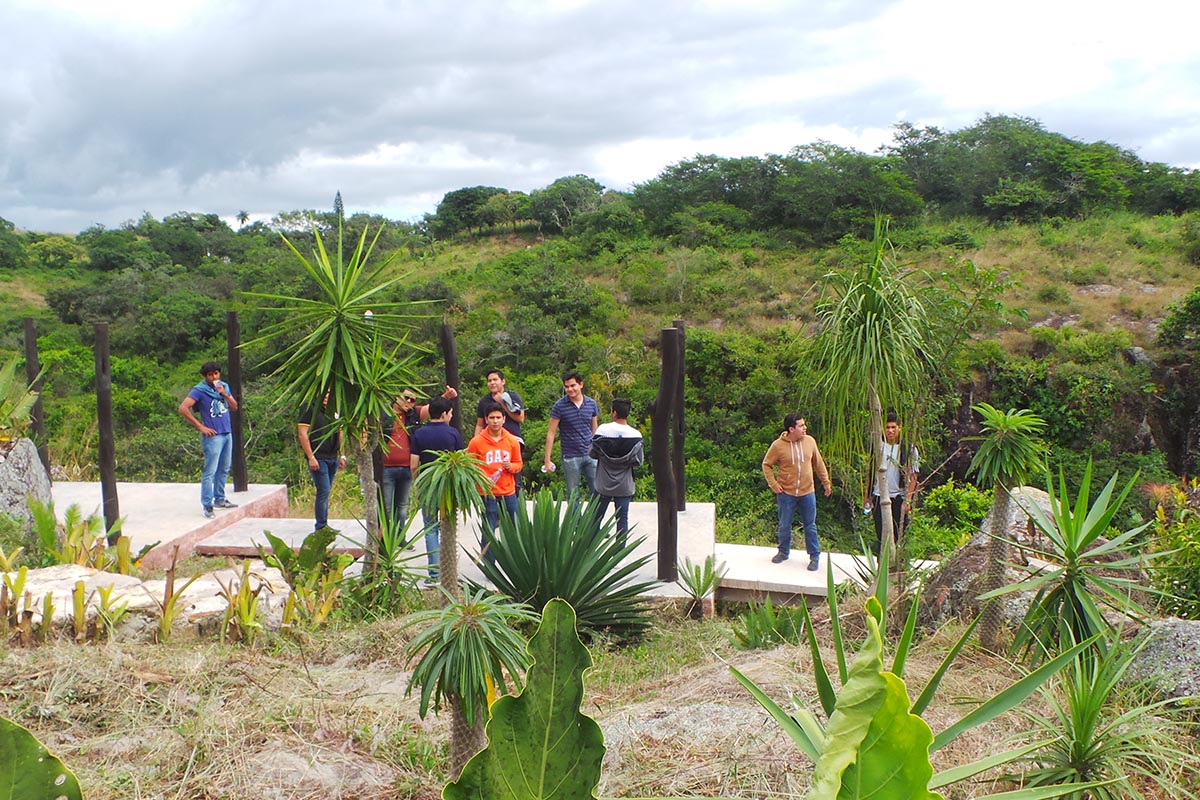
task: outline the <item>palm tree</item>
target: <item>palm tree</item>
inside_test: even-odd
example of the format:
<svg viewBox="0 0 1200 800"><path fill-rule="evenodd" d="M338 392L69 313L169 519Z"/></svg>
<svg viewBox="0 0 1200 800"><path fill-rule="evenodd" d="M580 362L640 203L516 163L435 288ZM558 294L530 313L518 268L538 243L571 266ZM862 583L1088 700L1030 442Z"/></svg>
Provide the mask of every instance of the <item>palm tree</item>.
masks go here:
<svg viewBox="0 0 1200 800"><path fill-rule="evenodd" d="M439 708L444 701L451 710L451 780L455 780L469 759L483 747L489 689L496 686L502 693L507 691L506 679L511 678L519 691L522 676L530 661L526 641L512 626L520 623L536 621L539 615L526 605L479 589L463 599L460 587L459 597L445 607L417 612L406 618L406 626L425 626L405 647L406 661L421 657L410 678L409 692L415 684L421 687L419 714L423 718L430 707Z"/></svg>
<svg viewBox="0 0 1200 800"><path fill-rule="evenodd" d="M927 304L943 300L928 287L915 287L912 280L915 273L903 273L894 262L885 219L877 217L868 257L857 270L846 273L836 272L825 275L825 297L816 308L820 330L804 349L800 363L800 385L808 388L826 460L837 470L860 460L862 430L869 429L882 509L884 548L896 552L882 453L883 440L882 401L895 408L915 408L936 361L928 355L944 345Z"/></svg>
<svg viewBox="0 0 1200 800"><path fill-rule="evenodd" d="M265 345L284 360L273 372L283 379L276 404L302 409L314 407L328 391L330 408L338 415L337 424L355 460L364 494L366 526L371 564L380 542L378 499L370 454L378 443L380 432L379 417L406 386L416 383L416 356L420 349L406 338L417 315L408 312L408 303L384 301L384 292L403 276L384 279L381 274L391 259L366 267L383 226L367 246L365 227L350 258L343 258L342 228L339 220L337 244L331 253L326 250L320 232L314 229L315 250L308 259L284 236L283 240L299 260L317 287L311 297L247 293L264 301L263 311L281 317L264 329L260 337L242 346ZM279 340L288 343L279 353Z"/></svg>
<svg viewBox="0 0 1200 800"><path fill-rule="evenodd" d="M250 216L247 211L241 210L237 213L236 218L239 224L239 227L244 226L249 220Z"/></svg>
<svg viewBox="0 0 1200 800"><path fill-rule="evenodd" d="M970 438L981 443L968 468L968 473L994 488L990 537L987 548L987 559L982 593L995 591L1003 585L1005 567L1009 560L1010 544L1007 526L1012 487L1024 484L1032 472L1044 468L1047 446L1038 436L1046 427L1045 421L1028 409L1002 411L985 402L971 406L981 416L984 435ZM983 608L979 637L983 646L994 652L999 650L1001 621L999 601L993 599Z"/></svg>
<svg viewBox="0 0 1200 800"><path fill-rule="evenodd" d="M414 483L414 490L421 507L427 509L436 508L439 527L439 568L441 585L450 596L460 601L463 596L457 569L457 526L459 514L465 518L468 511L480 512L482 508L481 486L487 486L489 481L481 463L474 455L464 450L442 452L433 462L421 465Z"/></svg>

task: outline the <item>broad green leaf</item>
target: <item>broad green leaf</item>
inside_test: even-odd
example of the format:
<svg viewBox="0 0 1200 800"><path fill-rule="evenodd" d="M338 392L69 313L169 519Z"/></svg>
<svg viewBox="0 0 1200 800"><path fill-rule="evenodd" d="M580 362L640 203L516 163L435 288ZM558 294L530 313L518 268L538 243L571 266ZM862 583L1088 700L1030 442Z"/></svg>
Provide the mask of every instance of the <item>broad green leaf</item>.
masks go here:
<svg viewBox="0 0 1200 800"><path fill-rule="evenodd" d="M0 800L82 800L82 791L73 773L56 757L51 755L38 739L25 728L7 719L0 717Z"/></svg>
<svg viewBox="0 0 1200 800"><path fill-rule="evenodd" d="M600 728L590 717L578 712L583 695L582 673L591 665L590 656L576 634L574 610L562 600L552 600L546 605L539 628L529 645L534 662L527 674L526 689L518 696L504 696L495 702L486 730L489 745L469 761L458 780L445 786L443 798L450 800L559 800L594 797L605 749Z"/></svg>
<svg viewBox="0 0 1200 800"><path fill-rule="evenodd" d="M910 702L903 681L883 669L881 636L876 618L867 616L868 636L852 665L848 681L839 693L836 708L829 722L823 752L815 772L808 800L856 800L869 797L894 797L909 800L934 800L941 797L927 788L933 772L928 755L933 735L925 721L909 712Z"/></svg>

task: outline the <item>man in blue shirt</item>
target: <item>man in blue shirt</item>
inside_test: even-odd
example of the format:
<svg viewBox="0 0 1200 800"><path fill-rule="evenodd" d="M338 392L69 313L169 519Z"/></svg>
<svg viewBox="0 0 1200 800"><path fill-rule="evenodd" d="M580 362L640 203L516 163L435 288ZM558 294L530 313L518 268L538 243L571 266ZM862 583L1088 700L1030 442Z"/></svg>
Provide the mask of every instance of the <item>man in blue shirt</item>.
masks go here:
<svg viewBox="0 0 1200 800"><path fill-rule="evenodd" d="M556 432L562 429L561 448L567 494L571 496L577 492L582 478L586 480L588 491L592 496L596 496L595 479L597 462L588 455L593 436L598 425L599 408L596 402L583 394L583 380L579 373L572 371L563 376L564 396L556 401L551 410L545 446L543 470L553 472L552 451Z"/></svg>
<svg viewBox="0 0 1200 800"><path fill-rule="evenodd" d="M215 518L214 508L237 508L225 496L225 483L230 468L232 453L232 429L230 412L238 410L238 403L232 396L228 384L220 380L221 366L216 362L205 362L199 370L204 379L191 389L178 408L179 413L202 434L202 446L204 461L201 483L201 500L204 516L209 519Z"/></svg>
<svg viewBox="0 0 1200 800"><path fill-rule="evenodd" d="M461 433L449 424L451 419L453 406L451 400L444 397L433 398L428 407L429 422L412 433L410 440L411 459L410 464L412 477L415 483L421 465L428 464L436 460L440 452L465 449ZM429 570L425 583L427 587L434 585L439 577L439 521L437 507L429 507L428 502L422 502L422 515Z"/></svg>

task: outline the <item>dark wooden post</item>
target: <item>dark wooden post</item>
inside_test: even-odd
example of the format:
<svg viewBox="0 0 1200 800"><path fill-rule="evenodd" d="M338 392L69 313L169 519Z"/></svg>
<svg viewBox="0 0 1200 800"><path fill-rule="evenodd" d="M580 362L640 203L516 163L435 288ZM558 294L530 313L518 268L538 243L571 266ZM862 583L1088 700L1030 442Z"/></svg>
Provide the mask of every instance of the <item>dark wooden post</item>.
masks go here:
<svg viewBox="0 0 1200 800"><path fill-rule="evenodd" d="M685 340L685 320L676 320L672 323L678 331L678 376L673 413L672 462L675 482L676 508L679 512L686 510L685 458L684 453L685 433L684 398L686 357Z"/></svg>
<svg viewBox="0 0 1200 800"><path fill-rule="evenodd" d="M445 384L458 390L459 386L459 371L457 355L455 333L452 325L444 322L441 327L440 338L440 343L445 365ZM453 416L451 424L459 430L460 434L466 435L463 426L464 422L461 410L461 395L452 401Z"/></svg>
<svg viewBox="0 0 1200 800"><path fill-rule="evenodd" d="M114 544L117 538L112 532L120 516L115 468L115 444L112 411L112 390L108 327L107 323L97 323L94 327L95 334L94 349L99 439L99 467L103 510L109 545Z"/></svg>
<svg viewBox="0 0 1200 800"><path fill-rule="evenodd" d="M50 476L50 461L48 451L42 398L40 394L43 382L41 376L41 372L37 342L36 324L33 318L28 317L24 318L24 338L27 382L34 391L38 391L39 395L31 410L30 417L33 437L40 459L49 478Z"/></svg>
<svg viewBox="0 0 1200 800"><path fill-rule="evenodd" d="M676 505L676 491L670 444L672 425L672 413L676 406L674 395L678 387L679 353L678 338L681 332L675 328L666 328L661 331L661 348L662 368L658 395L650 407L652 444L651 463L656 485L658 528L658 580L670 583L677 580L678 524Z"/></svg>
<svg viewBox="0 0 1200 800"><path fill-rule="evenodd" d="M238 412L231 411L232 433L232 460L231 471L235 492L243 492L248 490L248 476L245 449L245 441L242 412L240 408L243 401L242 373L240 355L240 324L236 311L228 311L226 318L228 363L226 377L233 396L240 406Z"/></svg>

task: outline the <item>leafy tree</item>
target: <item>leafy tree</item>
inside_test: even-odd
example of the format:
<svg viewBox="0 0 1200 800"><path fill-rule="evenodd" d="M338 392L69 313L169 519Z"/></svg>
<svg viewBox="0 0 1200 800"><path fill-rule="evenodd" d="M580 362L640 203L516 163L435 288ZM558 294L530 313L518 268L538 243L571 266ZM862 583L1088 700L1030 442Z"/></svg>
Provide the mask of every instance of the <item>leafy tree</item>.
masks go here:
<svg viewBox="0 0 1200 800"><path fill-rule="evenodd" d="M967 471L994 489L992 520L984 579L984 592L991 592L1002 588L1005 565L1009 562L1010 544L1008 524L1011 489L1025 484L1030 475L1043 467L1047 449L1039 436L1046 426L1045 421L1028 410L1000 411L986 402L971 406L980 415L984 435L972 439L981 443ZM994 652L1000 650L1001 608L994 599L984 607L980 629L981 644Z"/></svg>
<svg viewBox="0 0 1200 800"><path fill-rule="evenodd" d="M49 270L59 270L76 264L83 255L82 249L72 240L64 236L52 235L43 238L29 246L29 254L40 267Z"/></svg>
<svg viewBox="0 0 1200 800"><path fill-rule="evenodd" d="M24 266L27 259L23 237L16 233L14 223L0 217L0 269L16 269Z"/></svg>
<svg viewBox="0 0 1200 800"><path fill-rule="evenodd" d="M538 224L540 229L549 229L564 233L579 215L600 209L603 187L600 183L585 175L580 174L557 179L546 188L531 193L529 214Z"/></svg>
<svg viewBox="0 0 1200 800"><path fill-rule="evenodd" d="M438 205L430 226L433 233L440 238L448 238L459 232L483 228L485 224L485 209L488 199L494 195L507 194L505 189L486 186L476 186L456 190L446 193Z"/></svg>

